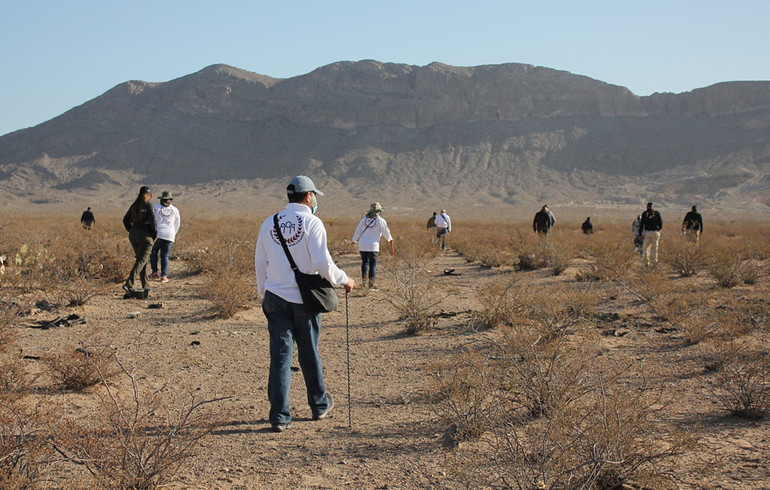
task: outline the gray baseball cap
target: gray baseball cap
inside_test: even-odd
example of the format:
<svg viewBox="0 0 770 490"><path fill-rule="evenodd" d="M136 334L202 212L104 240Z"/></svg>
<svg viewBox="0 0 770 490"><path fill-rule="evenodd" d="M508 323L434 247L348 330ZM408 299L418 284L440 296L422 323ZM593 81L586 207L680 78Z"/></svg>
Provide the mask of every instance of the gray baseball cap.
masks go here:
<svg viewBox="0 0 770 490"><path fill-rule="evenodd" d="M316 188L313 182L309 177L300 175L294 177L290 182L287 187L287 194L313 192L316 194L323 196L324 194Z"/></svg>

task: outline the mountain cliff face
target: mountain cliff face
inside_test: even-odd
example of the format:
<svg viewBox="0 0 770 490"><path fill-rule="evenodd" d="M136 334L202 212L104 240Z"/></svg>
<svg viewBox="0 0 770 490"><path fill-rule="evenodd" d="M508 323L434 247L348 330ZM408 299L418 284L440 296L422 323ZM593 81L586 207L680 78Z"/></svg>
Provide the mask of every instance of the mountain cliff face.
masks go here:
<svg viewBox="0 0 770 490"><path fill-rule="evenodd" d="M651 198L676 202L710 201L728 206L767 206L770 165L770 82L729 82L680 94L658 94L639 98L626 89L567 72L521 64L468 67L456 67L435 63L422 67L373 61L335 63L291 79L277 79L218 64L167 83L126 82L46 123L0 137L0 188L20 199L33 200L37 191L100 193L140 182L182 187L204 186L213 181L253 182L305 173L338 186L353 197L365 198L365 189L375 186L382 195L405 202L419 202L428 189L438 189L470 205L543 201L591 204L635 204Z"/></svg>

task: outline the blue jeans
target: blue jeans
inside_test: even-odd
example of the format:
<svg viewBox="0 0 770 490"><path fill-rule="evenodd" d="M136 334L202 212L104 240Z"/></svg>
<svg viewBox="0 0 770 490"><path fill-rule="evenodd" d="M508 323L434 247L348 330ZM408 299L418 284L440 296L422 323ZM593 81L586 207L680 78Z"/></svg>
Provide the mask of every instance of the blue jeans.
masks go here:
<svg viewBox="0 0 770 490"><path fill-rule="evenodd" d="M150 257L151 268L153 273L158 273L158 252L160 252L161 277L167 277L168 273L169 255L173 242L163 239L158 238L153 245Z"/></svg>
<svg viewBox="0 0 770 490"><path fill-rule="evenodd" d="M378 252L372 252L360 251L360 255L362 260L361 273L361 277L364 278L368 277L373 280L376 276L376 272L377 260Z"/></svg>
<svg viewBox="0 0 770 490"><path fill-rule="evenodd" d="M438 228L437 231L436 236L437 240L440 244L441 247L445 252L446 248L446 242L447 238L448 230L447 228Z"/></svg>
<svg viewBox="0 0 770 490"><path fill-rule="evenodd" d="M290 303L267 290L261 307L267 319L270 342L270 363L268 385L268 397L271 405L269 416L270 424L287 423L291 421L289 398L291 379L291 367L294 343L296 341L298 352L298 359L305 381L308 403L314 416L321 414L328 408L328 399L324 384L322 364L318 351L321 317L320 313L308 313L302 304Z"/></svg>

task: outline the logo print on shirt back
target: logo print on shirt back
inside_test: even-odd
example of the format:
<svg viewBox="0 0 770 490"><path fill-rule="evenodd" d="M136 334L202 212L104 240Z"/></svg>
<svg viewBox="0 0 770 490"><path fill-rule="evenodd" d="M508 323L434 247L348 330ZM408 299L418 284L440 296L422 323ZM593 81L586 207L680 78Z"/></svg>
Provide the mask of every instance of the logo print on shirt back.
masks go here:
<svg viewBox="0 0 770 490"><path fill-rule="evenodd" d="M279 226L286 242L287 246L291 247L297 244L301 240L303 231L303 224L301 216L295 216L296 224L292 221L280 222L282 217L279 216ZM271 237L276 244L280 245L280 241L277 235L274 226L271 230Z"/></svg>

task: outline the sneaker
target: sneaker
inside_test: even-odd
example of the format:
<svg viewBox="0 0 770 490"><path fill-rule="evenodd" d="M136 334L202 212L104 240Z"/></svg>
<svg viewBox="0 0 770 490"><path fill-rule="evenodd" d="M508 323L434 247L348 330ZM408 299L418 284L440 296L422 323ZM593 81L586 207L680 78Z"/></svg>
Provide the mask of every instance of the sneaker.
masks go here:
<svg viewBox="0 0 770 490"><path fill-rule="evenodd" d="M158 279L159 277L158 273L156 272L154 272L150 274L149 278L152 279Z"/></svg>
<svg viewBox="0 0 770 490"><path fill-rule="evenodd" d="M375 292L379 291L379 289L373 285L369 287L369 290L373 292Z"/></svg>
<svg viewBox="0 0 770 490"><path fill-rule="evenodd" d="M161 283L165 283L169 282L169 279L166 277L161 277L160 280Z"/></svg>
<svg viewBox="0 0 770 490"><path fill-rule="evenodd" d="M286 422L288 423L273 423L271 426L272 431L275 432L280 433L292 427L292 423L290 422Z"/></svg>
<svg viewBox="0 0 770 490"><path fill-rule="evenodd" d="M322 412L316 415L313 415L313 420L321 420L327 418L334 407L334 401L331 395L327 395L328 400L328 404L326 409Z"/></svg>

